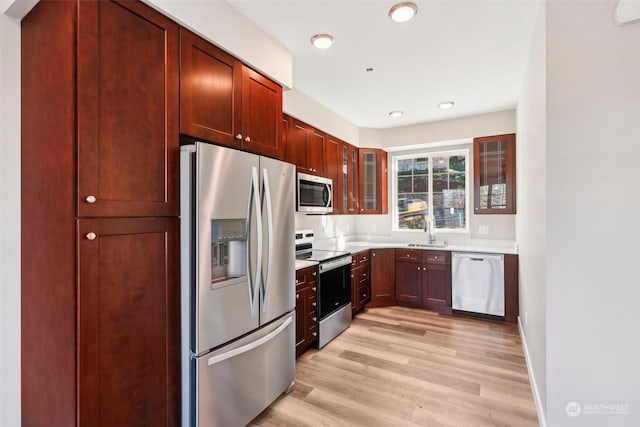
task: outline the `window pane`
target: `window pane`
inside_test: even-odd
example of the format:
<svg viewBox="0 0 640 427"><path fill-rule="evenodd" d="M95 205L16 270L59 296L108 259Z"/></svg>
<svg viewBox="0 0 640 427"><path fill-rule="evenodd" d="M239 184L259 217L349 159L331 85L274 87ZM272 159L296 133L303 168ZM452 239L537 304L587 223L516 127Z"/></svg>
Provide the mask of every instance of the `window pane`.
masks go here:
<svg viewBox="0 0 640 427"><path fill-rule="evenodd" d="M428 175L423 175L425 176L415 176L413 180L413 192L416 193L427 193L428 191Z"/></svg>
<svg viewBox="0 0 640 427"><path fill-rule="evenodd" d="M412 179L409 175L409 177L398 177L398 192L401 193L411 193L412 191Z"/></svg>
<svg viewBox="0 0 640 427"><path fill-rule="evenodd" d="M466 155L457 154L450 156L441 154L431 158L432 169L429 170L429 156L421 155L408 159L397 160L397 183L398 229L424 229L425 218L433 218L435 229L466 229L467 214L466 197ZM490 188L489 192L499 192L499 188ZM430 185L434 192L429 194ZM430 198L433 205L429 206Z"/></svg>

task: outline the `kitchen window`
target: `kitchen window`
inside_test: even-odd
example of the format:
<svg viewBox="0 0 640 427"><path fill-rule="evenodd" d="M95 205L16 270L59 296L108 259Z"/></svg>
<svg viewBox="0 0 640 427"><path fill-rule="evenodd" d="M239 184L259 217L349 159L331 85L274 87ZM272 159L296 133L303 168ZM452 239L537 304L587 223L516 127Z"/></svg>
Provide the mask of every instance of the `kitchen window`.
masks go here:
<svg viewBox="0 0 640 427"><path fill-rule="evenodd" d="M424 230L426 220L432 220L434 231L459 232L468 232L469 204L469 185L467 161L469 154L469 149L450 151L393 156L392 168L393 196L395 201L393 219L393 229L398 231L409 230Z"/></svg>

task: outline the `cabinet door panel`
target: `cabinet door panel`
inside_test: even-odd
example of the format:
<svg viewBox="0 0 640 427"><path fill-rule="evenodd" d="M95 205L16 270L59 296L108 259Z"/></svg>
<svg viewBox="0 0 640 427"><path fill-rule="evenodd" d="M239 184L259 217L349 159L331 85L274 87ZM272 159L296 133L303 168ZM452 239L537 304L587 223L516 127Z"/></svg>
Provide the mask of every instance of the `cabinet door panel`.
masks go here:
<svg viewBox="0 0 640 427"><path fill-rule="evenodd" d="M78 345L79 420L79 425L177 425L179 418L180 390L179 331L179 292L177 272L178 258L178 219L99 219L78 221L79 280L78 285L78 320L79 328Z"/></svg>
<svg viewBox="0 0 640 427"><path fill-rule="evenodd" d="M342 176L341 172L342 160L342 143L328 135L325 146L326 155L325 176L333 180L333 214L340 214L344 213L342 209L343 204L342 201Z"/></svg>
<svg viewBox="0 0 640 427"><path fill-rule="evenodd" d="M243 149L259 154L281 159L285 157L285 147L281 142L279 135L282 117L282 88L265 77L243 65L242 108Z"/></svg>
<svg viewBox="0 0 640 427"><path fill-rule="evenodd" d="M79 2L78 55L78 87L79 201L79 216L169 216L178 214L178 25L140 2L117 3L112 1ZM95 202L87 202L89 196L95 197Z"/></svg>
<svg viewBox="0 0 640 427"><path fill-rule="evenodd" d="M289 118L290 121L289 132L287 139L287 161L296 165L298 168L306 171L307 167L307 143L310 132L310 128L304 123L292 118Z"/></svg>
<svg viewBox="0 0 640 427"><path fill-rule="evenodd" d="M474 209L476 214L516 214L516 200L515 189L516 185L515 170L515 134L474 138Z"/></svg>
<svg viewBox="0 0 640 427"><path fill-rule="evenodd" d="M241 95L242 65L239 60L217 48L210 43L181 27L180 32L181 51L180 56L180 132L200 139L240 148L242 143L234 137L242 131L241 114Z"/></svg>
<svg viewBox="0 0 640 427"><path fill-rule="evenodd" d="M451 289L447 266L431 266L431 265L426 268L425 272L426 276L425 281L425 297L423 302L428 306L440 305L441 306L451 306Z"/></svg>
<svg viewBox="0 0 640 427"><path fill-rule="evenodd" d="M309 136L308 143L307 164L310 172L321 175L324 175L325 157L325 145L326 135L319 131L313 129Z"/></svg>
<svg viewBox="0 0 640 427"><path fill-rule="evenodd" d="M411 304L419 304L421 300L423 278L423 274L421 265L417 263L405 262L396 262L396 276L395 280L396 292L396 299L399 301Z"/></svg>
<svg viewBox="0 0 640 427"><path fill-rule="evenodd" d="M371 251L370 267L371 285L371 292L370 294L371 300L368 307L376 307L394 305L396 301L395 298L395 249L377 249Z"/></svg>

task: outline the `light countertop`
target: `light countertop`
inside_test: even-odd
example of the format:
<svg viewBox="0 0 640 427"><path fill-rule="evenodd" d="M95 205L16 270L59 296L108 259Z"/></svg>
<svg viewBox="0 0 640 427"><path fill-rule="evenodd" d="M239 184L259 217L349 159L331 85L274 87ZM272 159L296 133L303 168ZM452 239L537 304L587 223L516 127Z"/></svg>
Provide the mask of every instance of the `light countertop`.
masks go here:
<svg viewBox="0 0 640 427"><path fill-rule="evenodd" d="M318 265L318 261L300 260L295 260L295 269L298 270L309 267Z"/></svg>
<svg viewBox="0 0 640 427"><path fill-rule="evenodd" d="M366 250L381 248L405 248L427 250L434 250L464 252L504 254L518 254L517 247L515 241L505 240L485 240L473 239L462 241L452 241L443 246L439 240L437 245L431 246L410 247L408 242L378 241L356 240L350 241L346 241L338 239L328 239L314 242L314 249L320 249L342 251L347 251L353 254Z"/></svg>

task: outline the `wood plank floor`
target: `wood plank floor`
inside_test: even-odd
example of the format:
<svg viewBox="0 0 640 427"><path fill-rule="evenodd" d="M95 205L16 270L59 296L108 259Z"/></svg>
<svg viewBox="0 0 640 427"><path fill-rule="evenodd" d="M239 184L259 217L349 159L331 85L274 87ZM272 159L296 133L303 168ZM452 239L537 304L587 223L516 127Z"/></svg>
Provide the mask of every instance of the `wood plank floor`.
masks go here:
<svg viewBox="0 0 640 427"><path fill-rule="evenodd" d="M439 314L422 310L399 307L367 309L355 317L351 327L321 350L311 349L298 359L296 367L296 385L289 394L283 395L253 421L250 426L474 426L538 426L537 418L517 326Z"/></svg>

